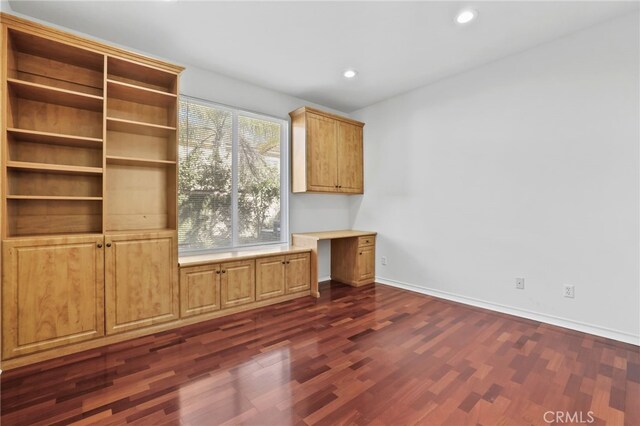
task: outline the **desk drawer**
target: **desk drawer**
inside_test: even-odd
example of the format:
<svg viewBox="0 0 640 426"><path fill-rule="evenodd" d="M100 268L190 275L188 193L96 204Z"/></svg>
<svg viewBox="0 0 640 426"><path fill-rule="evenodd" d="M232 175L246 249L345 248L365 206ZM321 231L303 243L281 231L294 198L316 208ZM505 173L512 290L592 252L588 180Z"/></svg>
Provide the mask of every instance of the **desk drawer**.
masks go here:
<svg viewBox="0 0 640 426"><path fill-rule="evenodd" d="M375 236L371 235L372 236L366 236L358 237L358 247L362 247L371 246L375 245Z"/></svg>

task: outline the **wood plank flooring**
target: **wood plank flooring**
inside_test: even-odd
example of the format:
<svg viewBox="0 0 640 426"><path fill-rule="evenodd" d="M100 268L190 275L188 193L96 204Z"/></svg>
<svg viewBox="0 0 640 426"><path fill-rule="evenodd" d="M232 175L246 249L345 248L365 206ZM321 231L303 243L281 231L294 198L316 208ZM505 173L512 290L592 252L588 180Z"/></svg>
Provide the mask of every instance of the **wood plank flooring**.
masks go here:
<svg viewBox="0 0 640 426"><path fill-rule="evenodd" d="M75 355L1 374L1 425L70 424L173 424L196 425L235 424L268 425L306 424L469 425L515 425L546 424L560 412L563 420L590 420L589 410L595 424L640 425L640 358L638 347L380 285L353 288L334 283L321 289L321 299L304 298Z"/></svg>

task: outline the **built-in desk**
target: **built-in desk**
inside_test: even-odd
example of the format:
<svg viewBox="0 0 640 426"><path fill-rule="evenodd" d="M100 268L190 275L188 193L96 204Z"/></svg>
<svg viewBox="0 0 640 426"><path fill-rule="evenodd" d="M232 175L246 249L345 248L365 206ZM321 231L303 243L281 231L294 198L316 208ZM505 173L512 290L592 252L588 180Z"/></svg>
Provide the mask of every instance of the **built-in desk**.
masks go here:
<svg viewBox="0 0 640 426"><path fill-rule="evenodd" d="M337 231L327 231L292 234L292 244L297 247L311 248L311 294L316 297L320 297L318 285L318 242L322 240L331 240L331 279L354 286L358 286L373 283L375 278L375 244L376 232L351 230L341 230Z"/></svg>

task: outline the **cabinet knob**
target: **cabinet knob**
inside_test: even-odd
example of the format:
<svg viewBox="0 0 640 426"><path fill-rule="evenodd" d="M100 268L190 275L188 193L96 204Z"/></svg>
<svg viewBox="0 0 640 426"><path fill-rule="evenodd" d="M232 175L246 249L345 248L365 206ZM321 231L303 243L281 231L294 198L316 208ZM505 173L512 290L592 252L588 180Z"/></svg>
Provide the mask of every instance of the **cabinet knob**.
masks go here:
<svg viewBox="0 0 640 426"><path fill-rule="evenodd" d="M359 254L362 255L364 253L360 252Z"/></svg>
<svg viewBox="0 0 640 426"><path fill-rule="evenodd" d="M97 248L102 248L103 247L102 243L97 243Z"/></svg>
<svg viewBox="0 0 640 426"><path fill-rule="evenodd" d="M285 264L287 262L283 261L282 260L282 264Z"/></svg>
<svg viewBox="0 0 640 426"><path fill-rule="evenodd" d="M226 270L225 270L220 271L224 274L225 272L226 274Z"/></svg>
<svg viewBox="0 0 640 426"><path fill-rule="evenodd" d="M106 247L109 247L107 248L111 247L112 244L109 242L110 243L106 243Z"/></svg>
<svg viewBox="0 0 640 426"><path fill-rule="evenodd" d="M288 264L290 264L290 261L285 262Z"/></svg>
<svg viewBox="0 0 640 426"><path fill-rule="evenodd" d="M217 269L216 274L220 274L221 273L219 269L218 271Z"/></svg>

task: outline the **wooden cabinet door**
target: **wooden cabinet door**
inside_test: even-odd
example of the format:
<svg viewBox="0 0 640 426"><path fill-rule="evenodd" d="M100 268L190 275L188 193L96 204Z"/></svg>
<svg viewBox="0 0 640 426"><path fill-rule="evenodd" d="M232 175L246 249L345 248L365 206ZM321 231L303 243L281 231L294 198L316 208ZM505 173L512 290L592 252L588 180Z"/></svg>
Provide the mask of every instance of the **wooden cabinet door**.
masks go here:
<svg viewBox="0 0 640 426"><path fill-rule="evenodd" d="M338 192L353 193L363 193L363 131L362 127L340 121L337 125L338 129L337 156Z"/></svg>
<svg viewBox="0 0 640 426"><path fill-rule="evenodd" d="M3 241L2 319L3 325L2 341L3 358L6 359L95 338L104 335L104 252L102 236L86 237L40 238Z"/></svg>
<svg viewBox="0 0 640 426"><path fill-rule="evenodd" d="M314 191L333 192L337 191L337 163L336 159L337 151L337 126L336 121L331 119L310 113L306 114L307 142L307 185L309 191Z"/></svg>
<svg viewBox="0 0 640 426"><path fill-rule="evenodd" d="M255 260L249 260L247 261L241 261L225 263L221 264L221 303L223 308L231 307L241 305L255 301Z"/></svg>
<svg viewBox="0 0 640 426"><path fill-rule="evenodd" d="M186 268L182 268L180 272L180 295L181 317L187 317L215 311L220 309L221 268L220 265L207 265L205 266Z"/></svg>
<svg viewBox="0 0 640 426"><path fill-rule="evenodd" d="M366 280L370 280L374 279L375 275L375 246L369 246L367 247L362 247L358 248L357 265L357 277L359 281Z"/></svg>
<svg viewBox="0 0 640 426"><path fill-rule="evenodd" d="M309 290L310 288L310 253L304 253L300 254L286 256L286 289L287 293L292 293Z"/></svg>
<svg viewBox="0 0 640 426"><path fill-rule="evenodd" d="M285 293L285 277L286 263L285 256L274 256L276 257L261 258L256 260L256 299L261 300L284 295Z"/></svg>
<svg viewBox="0 0 640 426"><path fill-rule="evenodd" d="M179 315L178 296L177 248L175 231L164 233L110 236L106 238L105 258L106 264L106 311L107 333L113 334L178 319Z"/></svg>

